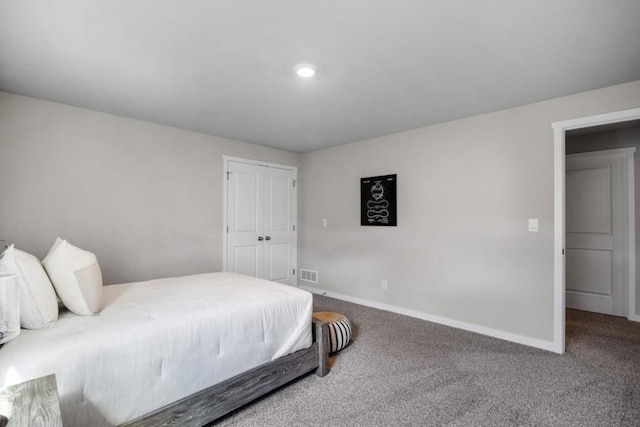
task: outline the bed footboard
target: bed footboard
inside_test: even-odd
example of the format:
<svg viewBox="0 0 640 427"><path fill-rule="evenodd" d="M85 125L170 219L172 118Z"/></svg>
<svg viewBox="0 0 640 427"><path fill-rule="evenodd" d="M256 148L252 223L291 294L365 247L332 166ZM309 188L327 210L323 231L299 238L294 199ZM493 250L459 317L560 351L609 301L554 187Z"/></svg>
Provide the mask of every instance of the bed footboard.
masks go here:
<svg viewBox="0 0 640 427"><path fill-rule="evenodd" d="M328 361L329 340L327 323L314 320L312 328L314 337L314 341L311 347L296 352L267 363L208 388L123 425L128 427L159 426L187 426L200 427L209 423L283 385L311 371L315 370L316 375L323 376L329 372Z"/></svg>
<svg viewBox="0 0 640 427"><path fill-rule="evenodd" d="M328 323L313 318L313 325L314 343L318 343L318 366L315 372L318 376L322 377L329 373L328 357L330 346L329 330Z"/></svg>

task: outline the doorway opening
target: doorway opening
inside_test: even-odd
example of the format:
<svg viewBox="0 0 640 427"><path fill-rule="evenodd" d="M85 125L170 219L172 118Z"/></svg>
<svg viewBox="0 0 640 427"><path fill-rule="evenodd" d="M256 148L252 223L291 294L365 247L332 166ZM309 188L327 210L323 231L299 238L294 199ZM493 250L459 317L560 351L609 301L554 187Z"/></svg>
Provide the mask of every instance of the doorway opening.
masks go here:
<svg viewBox="0 0 640 427"><path fill-rule="evenodd" d="M554 340L552 350L558 353L564 353L565 348L566 269L566 155L566 139L567 133L588 132L595 129L602 130L629 127L640 124L640 108L593 116L553 123L552 127L554 131ZM640 306L637 302L635 264L635 258L630 256L630 261L628 265L628 319L640 322L640 316L637 310ZM628 245L629 254L635 254L635 221L630 221Z"/></svg>
<svg viewBox="0 0 640 427"><path fill-rule="evenodd" d="M634 160L635 146L613 149L618 130L573 136L568 132L566 138L565 179L565 303L568 308L621 317L628 317L630 281L628 261L634 258L630 250L629 239L636 238L632 228L635 223L634 184ZM620 134L632 140L622 142L635 144L635 131ZM600 144L590 148L588 143L594 140ZM594 152L591 148L601 148Z"/></svg>

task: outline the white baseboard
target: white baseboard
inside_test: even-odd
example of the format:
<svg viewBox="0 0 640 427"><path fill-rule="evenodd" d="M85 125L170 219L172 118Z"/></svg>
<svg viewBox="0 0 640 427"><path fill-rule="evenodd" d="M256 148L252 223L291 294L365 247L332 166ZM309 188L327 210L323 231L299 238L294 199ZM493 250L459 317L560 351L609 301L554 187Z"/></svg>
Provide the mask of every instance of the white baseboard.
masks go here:
<svg viewBox="0 0 640 427"><path fill-rule="evenodd" d="M302 285L301 288L315 294L326 296L365 306L383 310L416 318L488 336L549 351L558 353L556 345L552 342L510 333L494 329L439 316L418 311L351 296Z"/></svg>

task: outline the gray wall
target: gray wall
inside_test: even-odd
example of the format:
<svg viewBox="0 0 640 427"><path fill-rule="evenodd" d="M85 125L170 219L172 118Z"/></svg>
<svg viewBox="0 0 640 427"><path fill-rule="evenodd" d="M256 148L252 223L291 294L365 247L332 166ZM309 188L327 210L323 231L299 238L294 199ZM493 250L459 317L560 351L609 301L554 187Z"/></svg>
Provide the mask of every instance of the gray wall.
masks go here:
<svg viewBox="0 0 640 427"><path fill-rule="evenodd" d="M581 134L566 135L566 154L603 150L630 147L636 147L637 149L635 157L637 158L640 154L640 123L633 121L631 126L619 129L601 131L597 131Z"/></svg>
<svg viewBox="0 0 640 427"><path fill-rule="evenodd" d="M222 155L230 155L298 166L299 155L168 127L0 92L0 237L41 258L45 256L57 236L63 237L79 247L95 252L102 268L105 283L128 282L152 278L222 270Z"/></svg>
<svg viewBox="0 0 640 427"><path fill-rule="evenodd" d="M553 298L553 145L552 122L640 106L640 81L324 150L300 155L0 92L0 237L42 258L58 235L98 255L107 284L221 269L222 255L222 158L224 154L299 166L299 267L318 270L321 289L537 339L552 340ZM359 177L398 173L398 227L361 227L359 223ZM527 218L540 218L540 233L527 233ZM381 291L380 280L389 280L389 290ZM322 218L328 218L328 228L321 228Z"/></svg>
<svg viewBox="0 0 640 427"><path fill-rule="evenodd" d="M567 154L619 148L635 147L634 166L635 180L634 184L635 190L635 218L636 240L636 258L640 253L640 236L637 234L640 229L640 124L635 126L622 129L567 136L566 141L566 150ZM636 290L635 297L636 315L640 307L640 263L636 268Z"/></svg>
<svg viewBox="0 0 640 427"><path fill-rule="evenodd" d="M319 283L313 286L327 291L464 322L526 337L548 341L553 340L553 189L553 141L552 122L608 112L640 107L640 81L608 88L310 153L303 155L300 177L302 184L299 213L301 225L299 267L319 270ZM359 178L392 173L398 174L398 227L360 227ZM534 234L527 231L527 218L540 218L540 231ZM381 290L381 279L388 279L388 291ZM322 218L328 218L328 228L322 228Z"/></svg>

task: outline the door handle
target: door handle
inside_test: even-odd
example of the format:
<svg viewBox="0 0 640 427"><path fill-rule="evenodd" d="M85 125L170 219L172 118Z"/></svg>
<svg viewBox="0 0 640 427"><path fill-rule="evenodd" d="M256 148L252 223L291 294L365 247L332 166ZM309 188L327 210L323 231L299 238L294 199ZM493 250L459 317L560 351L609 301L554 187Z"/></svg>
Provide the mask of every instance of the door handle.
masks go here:
<svg viewBox="0 0 640 427"><path fill-rule="evenodd" d="M271 237L270 236L266 236L265 240L269 241L270 239L271 241Z"/></svg>
<svg viewBox="0 0 640 427"><path fill-rule="evenodd" d="M258 239L258 241L262 241L265 239L261 236L259 236Z"/></svg>

